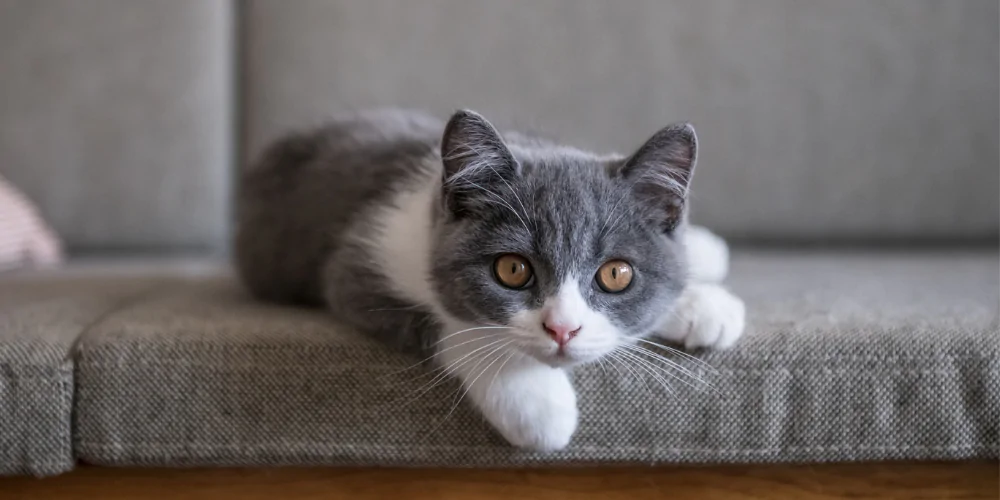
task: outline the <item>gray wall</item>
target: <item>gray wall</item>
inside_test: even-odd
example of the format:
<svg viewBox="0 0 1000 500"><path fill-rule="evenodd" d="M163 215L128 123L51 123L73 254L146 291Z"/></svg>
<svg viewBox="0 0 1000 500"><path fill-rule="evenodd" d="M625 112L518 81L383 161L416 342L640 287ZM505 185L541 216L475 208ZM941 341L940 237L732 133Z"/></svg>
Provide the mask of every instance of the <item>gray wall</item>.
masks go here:
<svg viewBox="0 0 1000 500"><path fill-rule="evenodd" d="M502 122L535 126L579 145L625 151L671 120L689 119L699 128L703 156L695 180L695 218L731 236L759 239L853 240L995 238L1000 220L998 157L998 78L998 9L996 0L502 0L296 0L288 1L250 0L246 24L248 149L252 151L287 127L321 120L328 113L346 108L398 104L428 108L443 114L459 106L474 107Z"/></svg>
<svg viewBox="0 0 1000 500"><path fill-rule="evenodd" d="M222 248L227 240L232 150L252 154L283 130L319 122L334 111L380 105L419 106L444 115L456 107L475 107L502 124L540 129L583 147L626 152L668 121L692 119L700 131L702 159L695 181L695 219L728 235L752 240L813 241L995 240L1000 224L998 9L996 0L502 0L141 0L0 0L0 172L32 196L74 249ZM233 114L244 118L236 131Z"/></svg>

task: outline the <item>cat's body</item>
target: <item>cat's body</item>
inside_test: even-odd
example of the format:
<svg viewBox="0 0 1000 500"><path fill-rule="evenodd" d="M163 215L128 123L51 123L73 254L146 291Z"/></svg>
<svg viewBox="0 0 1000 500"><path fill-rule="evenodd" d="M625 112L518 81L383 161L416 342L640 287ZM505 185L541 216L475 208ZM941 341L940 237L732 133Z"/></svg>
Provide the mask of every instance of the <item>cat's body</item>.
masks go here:
<svg viewBox="0 0 1000 500"><path fill-rule="evenodd" d="M340 117L322 129L285 138L270 148L242 177L239 195L239 230L235 247L240 276L255 296L272 301L325 305L338 320L395 346L423 348L462 382L468 397L512 444L538 449L556 449L567 445L577 423L575 395L563 367L596 359L642 335L654 334L692 346L729 346L743 332L743 303L716 284L726 273L726 245L708 232L685 224L686 193L697 150L692 128L683 125L662 130L629 158L596 155L517 134L499 134L479 115L460 111L446 124L420 113L385 110Z"/></svg>

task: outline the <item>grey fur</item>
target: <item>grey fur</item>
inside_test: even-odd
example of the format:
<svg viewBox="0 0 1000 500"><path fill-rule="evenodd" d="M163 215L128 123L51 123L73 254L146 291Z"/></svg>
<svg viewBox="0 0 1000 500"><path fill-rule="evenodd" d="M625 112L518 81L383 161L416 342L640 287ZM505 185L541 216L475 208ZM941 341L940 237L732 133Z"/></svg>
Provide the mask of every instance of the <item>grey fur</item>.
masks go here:
<svg viewBox="0 0 1000 500"><path fill-rule="evenodd" d="M369 221L374 209L391 202L394 193L427 174L427 166L443 162L440 203L426 208L435 212L436 247L433 251L431 281L439 302L455 317L475 323L505 324L514 313L525 308L538 308L570 274L577 277L586 301L631 335L647 334L684 287L687 272L681 240L688 183L694 168L697 141L690 125L671 126L658 132L629 158L604 157L512 133L501 136L484 118L470 111L458 111L446 125L428 115L401 111L375 111L340 117L319 130L292 135L276 143L243 175L238 196L239 221L235 249L239 273L252 293L265 300L326 305L339 320L397 346L427 346L439 330L435 318L406 297L396 297L358 237L374 229ZM493 259L504 253L518 253L529 258L536 276L534 286L519 291L500 287L493 275ZM636 270L632 284L621 294L606 294L595 284L595 273L603 262L617 258L629 261Z"/></svg>
<svg viewBox="0 0 1000 500"><path fill-rule="evenodd" d="M392 343L405 347L426 336L420 332L435 324L426 312L406 310L414 304L393 297L379 271L366 264L370 261L363 249L346 237L349 230L366 229L358 219L372 207L388 202L394 192L419 172L421 158L436 154L442 124L436 119L418 113L389 110L375 110L338 117L320 129L288 135L270 146L241 177L237 198L237 233L234 247L237 270L249 290L258 298L277 302L316 305L327 304L336 319Z"/></svg>

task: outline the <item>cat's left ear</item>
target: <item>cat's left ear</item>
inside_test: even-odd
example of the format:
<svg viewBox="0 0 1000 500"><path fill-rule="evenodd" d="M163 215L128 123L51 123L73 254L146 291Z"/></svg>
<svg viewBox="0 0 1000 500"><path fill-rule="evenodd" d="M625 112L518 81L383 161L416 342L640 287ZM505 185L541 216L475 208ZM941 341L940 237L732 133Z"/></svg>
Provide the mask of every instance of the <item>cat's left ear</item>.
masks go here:
<svg viewBox="0 0 1000 500"><path fill-rule="evenodd" d="M652 215L667 234L683 222L687 206L689 187L697 159L697 137L694 127L688 123L676 123L661 129L642 145L636 152L623 162L617 170L617 175L622 176L637 198L650 209Z"/></svg>
<svg viewBox="0 0 1000 500"><path fill-rule="evenodd" d="M460 110L453 115L446 126L441 142L441 154L443 165L443 191L445 206L454 214L458 216L473 212L478 208L495 202L497 195L493 192L501 186L509 187L519 171L519 166L497 129L481 115L471 110Z"/></svg>

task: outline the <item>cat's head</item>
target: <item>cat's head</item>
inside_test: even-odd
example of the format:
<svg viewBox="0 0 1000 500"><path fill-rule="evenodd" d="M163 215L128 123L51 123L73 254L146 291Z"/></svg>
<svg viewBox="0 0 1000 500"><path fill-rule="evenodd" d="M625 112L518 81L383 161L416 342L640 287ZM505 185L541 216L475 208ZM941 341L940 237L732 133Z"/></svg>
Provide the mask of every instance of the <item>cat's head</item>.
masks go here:
<svg viewBox="0 0 1000 500"><path fill-rule="evenodd" d="M472 111L460 111L451 117L442 138L443 184L441 199L444 222L433 260L433 277L439 298L449 313L472 324L508 327L491 331L512 341L510 345L550 365L560 366L595 360L633 337L648 334L668 314L685 283L687 268L679 233L684 223L688 188L696 161L697 143L694 129L688 124L671 125L659 131L628 157L603 157L570 148L510 137L506 141L486 119Z"/></svg>

